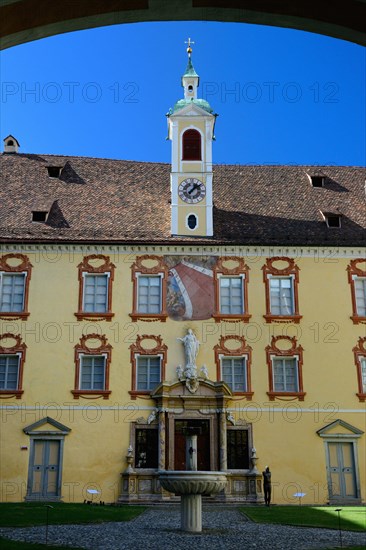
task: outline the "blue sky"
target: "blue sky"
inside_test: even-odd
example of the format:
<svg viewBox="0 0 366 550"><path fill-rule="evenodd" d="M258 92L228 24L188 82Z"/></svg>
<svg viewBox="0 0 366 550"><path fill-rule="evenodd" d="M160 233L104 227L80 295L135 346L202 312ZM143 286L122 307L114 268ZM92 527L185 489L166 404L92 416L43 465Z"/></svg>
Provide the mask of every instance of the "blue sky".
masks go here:
<svg viewBox="0 0 366 550"><path fill-rule="evenodd" d="M187 61L184 41L190 36L195 42L192 59L200 78L199 96L207 99L218 114L213 154L215 163L264 164L319 164L364 165L366 160L365 111L365 93L366 58L364 48L348 42L306 32L247 24L203 22L168 22L121 25L65 34L21 45L1 52L1 138L13 133L21 145L21 152L70 155L166 162L170 162L170 142L166 141L166 112L184 94L179 81Z"/></svg>

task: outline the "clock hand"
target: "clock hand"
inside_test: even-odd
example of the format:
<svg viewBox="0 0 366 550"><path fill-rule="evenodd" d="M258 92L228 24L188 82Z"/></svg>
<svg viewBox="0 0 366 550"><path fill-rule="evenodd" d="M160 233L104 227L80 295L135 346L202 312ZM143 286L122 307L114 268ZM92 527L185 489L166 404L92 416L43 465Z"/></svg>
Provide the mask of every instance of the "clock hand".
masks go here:
<svg viewBox="0 0 366 550"><path fill-rule="evenodd" d="M199 188L200 185L197 183L195 183L191 189L192 190L188 191L188 194L192 194L192 192Z"/></svg>

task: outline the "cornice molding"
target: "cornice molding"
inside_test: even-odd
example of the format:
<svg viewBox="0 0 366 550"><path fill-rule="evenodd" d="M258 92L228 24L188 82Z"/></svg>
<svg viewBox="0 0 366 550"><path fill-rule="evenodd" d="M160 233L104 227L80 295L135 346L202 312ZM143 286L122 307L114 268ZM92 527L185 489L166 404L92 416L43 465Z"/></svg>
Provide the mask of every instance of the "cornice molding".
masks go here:
<svg viewBox="0 0 366 550"><path fill-rule="evenodd" d="M289 247L277 246L256 246L224 244L211 245L200 242L195 243L189 242L183 244L165 243L150 244L146 243L138 244L88 243L59 243L26 243L22 242L16 243L0 243L0 254L14 253L33 254L40 253L40 261L43 254L49 252L53 254L57 253L60 257L64 254L72 256L76 255L97 254L109 255L113 257L113 261L117 262L116 256L160 254L179 255L185 254L201 256L201 254L226 257L226 256L234 256L246 258L248 267L255 263L256 259L271 256L286 256L296 258L313 258L315 262L334 263L334 259L354 259L366 257L366 247L293 246ZM44 258L47 262L57 263L57 258ZM124 259L124 262L133 264L134 258L129 261Z"/></svg>

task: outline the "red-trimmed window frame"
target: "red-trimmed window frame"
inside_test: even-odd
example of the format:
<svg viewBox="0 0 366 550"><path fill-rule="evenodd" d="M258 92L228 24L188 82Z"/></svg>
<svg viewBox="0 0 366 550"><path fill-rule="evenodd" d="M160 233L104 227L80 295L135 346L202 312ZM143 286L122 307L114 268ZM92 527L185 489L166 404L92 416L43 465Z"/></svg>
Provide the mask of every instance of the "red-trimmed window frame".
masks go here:
<svg viewBox="0 0 366 550"><path fill-rule="evenodd" d="M251 316L248 312L248 293L249 271L249 267L245 264L244 259L239 257L230 256L228 257L219 257L213 269L214 285L215 307L213 315L215 322L226 321L235 321L240 320L248 323ZM244 310L242 314L226 314L221 312L220 299L220 279L223 277L240 277L242 280L243 302L243 308ZM233 261L237 262L237 266L230 269L225 267L224 262Z"/></svg>
<svg viewBox="0 0 366 550"><path fill-rule="evenodd" d="M221 358L246 358L246 379L247 390L244 392L239 392L235 391L231 388L233 395L239 396L245 396L249 400L251 400L254 393L252 390L251 381L252 348L245 341L244 337L235 335L229 335L225 336L221 336L218 344L214 346L214 350L216 367L216 378L218 381L222 380L222 369ZM230 340L238 343L237 347L233 349L227 347L227 344Z"/></svg>
<svg viewBox="0 0 366 550"><path fill-rule="evenodd" d="M278 322L291 322L298 324L302 317L299 313L298 282L299 284L299 268L293 259L286 257L273 257L266 259L266 264L262 267L263 273L263 278L265 285L266 311L265 318L267 323ZM290 315L284 315L274 314L271 312L270 289L270 278L292 278L292 287L294 307L294 312ZM288 263L287 267L280 269L274 267L273 262L283 261Z"/></svg>
<svg viewBox="0 0 366 550"><path fill-rule="evenodd" d="M22 388L23 377L23 373L27 347L25 343L22 343L21 335L15 335L11 333L6 333L0 336L0 355L19 355L18 372L18 382L17 389L0 389L0 399L13 398L20 399L24 391ZM14 346L9 347L5 347L1 345L1 341L6 339L14 339L16 343Z"/></svg>
<svg viewBox="0 0 366 550"><path fill-rule="evenodd" d="M348 281L350 285L351 291L352 307L353 313L351 317L353 324L366 323L366 316L362 316L358 314L357 309L355 281L357 278L366 279L366 269L361 268L356 264L364 263L366 268L366 258L359 258L350 261L350 265L347 267L348 277Z"/></svg>
<svg viewBox="0 0 366 550"><path fill-rule="evenodd" d="M132 313L129 315L134 323L138 320L149 321L158 321L165 322L168 316L166 304L168 269L162 257L154 255L147 255L143 256L138 256L131 267L131 277L133 284L133 296ZM161 308L160 313L146 313L138 311L138 303L139 281L139 276L150 276L159 276L161 280L160 290L161 294ZM157 263L152 267L147 267L142 263L145 261L151 261L151 260Z"/></svg>
<svg viewBox="0 0 366 550"><path fill-rule="evenodd" d="M91 334L82 336L79 344L76 345L74 349L75 373L74 388L71 392L76 400L80 398L80 397L93 399L101 397L104 399L108 399L111 392L109 388L110 367L112 346L107 343L107 339L105 335ZM81 357L86 355L93 356L105 356L105 380L104 389L93 389L89 390L80 388L80 379ZM97 347L88 347L88 340L99 340L101 344Z"/></svg>
<svg viewBox="0 0 366 550"><path fill-rule="evenodd" d="M78 266L79 291L78 302L78 311L74 314L78 320L88 320L95 321L102 320L111 321L114 315L112 312L112 285L114 278L115 265L111 262L109 257L104 255L94 255L96 254L84 257L82 262ZM108 276L107 293L107 310L104 312L85 312L83 308L84 306L84 302L85 274L89 274L93 275L104 274ZM88 263L92 260L103 260L104 264L96 267Z"/></svg>
<svg viewBox="0 0 366 550"><path fill-rule="evenodd" d="M301 345L298 345L295 337L283 336L272 336L271 345L266 347L266 356L268 369L269 383L269 390L267 394L272 402L276 398L280 398L287 397L298 398L299 401L303 401L306 394L303 389L303 376L302 372L303 360L303 349ZM274 385L273 358L293 358L297 359L298 391L279 391L274 389ZM277 347L277 342L281 340L285 340L292 344L290 348L284 350Z"/></svg>
<svg viewBox="0 0 366 550"><path fill-rule="evenodd" d="M362 371L361 360L364 359L366 360L366 337L360 337L357 344L353 349L355 365L357 370L358 387L359 391L356 394L360 402L366 402L366 393L363 386L362 379Z"/></svg>
<svg viewBox="0 0 366 550"><path fill-rule="evenodd" d="M135 343L130 346L131 376L131 390L128 392L133 400L140 396L149 396L156 388L149 390L141 390L137 389L137 357L142 356L154 357L159 356L161 359L161 378L160 382L165 380L167 357L167 346L163 342L161 336L149 335L138 335ZM154 340L157 344L152 348L147 348L143 347L143 340Z"/></svg>
<svg viewBox="0 0 366 550"><path fill-rule="evenodd" d="M202 138L201 134L197 129L193 128L187 128L182 135L182 161L202 161ZM194 154L192 154L191 149L193 150L193 146L187 147L187 141L190 141L194 146ZM187 154L187 149L189 150Z"/></svg>
<svg viewBox="0 0 366 550"><path fill-rule="evenodd" d="M18 253L10 253L0 257L0 272L8 274L25 274L23 305L23 310L19 312L0 312L0 319L9 320L25 320L29 317L30 313L28 310L29 286L31 277L32 265L26 255ZM7 261L11 259L16 259L20 260L19 265L15 266L9 265Z"/></svg>

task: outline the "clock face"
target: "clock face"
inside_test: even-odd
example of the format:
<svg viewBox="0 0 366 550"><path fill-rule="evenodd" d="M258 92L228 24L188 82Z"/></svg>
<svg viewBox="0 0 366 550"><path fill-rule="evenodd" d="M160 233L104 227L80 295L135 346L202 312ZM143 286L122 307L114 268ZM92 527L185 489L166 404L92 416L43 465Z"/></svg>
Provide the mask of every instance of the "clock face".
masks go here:
<svg viewBox="0 0 366 550"><path fill-rule="evenodd" d="M187 178L181 182L178 188L178 193L180 198L184 201L188 203L197 203L203 200L207 191L203 182L196 178Z"/></svg>

